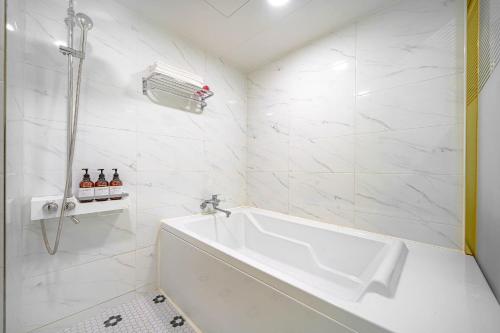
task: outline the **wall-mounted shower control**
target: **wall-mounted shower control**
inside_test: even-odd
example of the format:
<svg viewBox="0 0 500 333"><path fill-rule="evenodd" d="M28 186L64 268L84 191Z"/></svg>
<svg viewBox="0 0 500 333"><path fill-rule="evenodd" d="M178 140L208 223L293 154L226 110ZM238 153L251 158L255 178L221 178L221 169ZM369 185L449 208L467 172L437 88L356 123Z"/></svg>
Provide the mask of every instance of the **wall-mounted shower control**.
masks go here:
<svg viewBox="0 0 500 333"><path fill-rule="evenodd" d="M43 209L48 212L50 213L57 212L59 205L54 201L48 201L50 202L46 202L43 206Z"/></svg>

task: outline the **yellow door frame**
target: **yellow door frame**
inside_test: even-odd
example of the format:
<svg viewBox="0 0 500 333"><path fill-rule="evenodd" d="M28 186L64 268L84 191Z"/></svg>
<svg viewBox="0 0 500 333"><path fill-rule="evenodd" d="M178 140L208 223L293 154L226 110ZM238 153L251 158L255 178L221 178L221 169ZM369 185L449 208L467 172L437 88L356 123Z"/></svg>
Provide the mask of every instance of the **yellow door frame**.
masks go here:
<svg viewBox="0 0 500 333"><path fill-rule="evenodd" d="M480 0L467 0L467 29L466 88L466 104L465 129L466 133L465 138L465 200L465 252L470 255L475 255L476 251L476 217L477 195L477 151L478 117L479 51Z"/></svg>

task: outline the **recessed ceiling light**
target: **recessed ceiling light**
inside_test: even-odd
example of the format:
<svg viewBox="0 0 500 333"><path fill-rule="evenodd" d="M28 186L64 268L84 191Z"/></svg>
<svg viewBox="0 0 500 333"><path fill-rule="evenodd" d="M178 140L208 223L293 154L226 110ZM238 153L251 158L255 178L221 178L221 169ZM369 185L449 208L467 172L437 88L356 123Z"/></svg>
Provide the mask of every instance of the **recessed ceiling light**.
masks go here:
<svg viewBox="0 0 500 333"><path fill-rule="evenodd" d="M280 7L288 3L290 1L288 0L268 0L268 2L271 6L276 7Z"/></svg>

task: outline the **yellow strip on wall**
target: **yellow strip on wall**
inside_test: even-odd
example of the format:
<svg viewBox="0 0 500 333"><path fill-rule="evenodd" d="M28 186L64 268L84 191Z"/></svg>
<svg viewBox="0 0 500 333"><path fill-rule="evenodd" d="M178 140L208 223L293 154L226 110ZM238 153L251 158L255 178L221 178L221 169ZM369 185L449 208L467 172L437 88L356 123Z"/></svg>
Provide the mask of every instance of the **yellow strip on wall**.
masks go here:
<svg viewBox="0 0 500 333"><path fill-rule="evenodd" d="M476 251L476 215L477 193L477 133L478 111L478 99L479 47L479 0L468 0L467 5L467 54L466 77L466 130L465 157L466 157L465 168L465 252L470 255L475 255Z"/></svg>

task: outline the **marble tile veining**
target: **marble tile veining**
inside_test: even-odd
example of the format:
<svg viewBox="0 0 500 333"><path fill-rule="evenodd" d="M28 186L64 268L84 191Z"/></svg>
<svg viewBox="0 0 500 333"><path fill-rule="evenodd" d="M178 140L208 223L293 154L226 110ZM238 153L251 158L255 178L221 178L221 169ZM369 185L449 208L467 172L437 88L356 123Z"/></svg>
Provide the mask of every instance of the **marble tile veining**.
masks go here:
<svg viewBox="0 0 500 333"><path fill-rule="evenodd" d="M459 1L403 1L395 3L342 29L309 44L249 74L248 83L248 204L326 222L340 224L453 248L462 248L461 227L463 223L463 136L464 108L463 3Z"/></svg>

